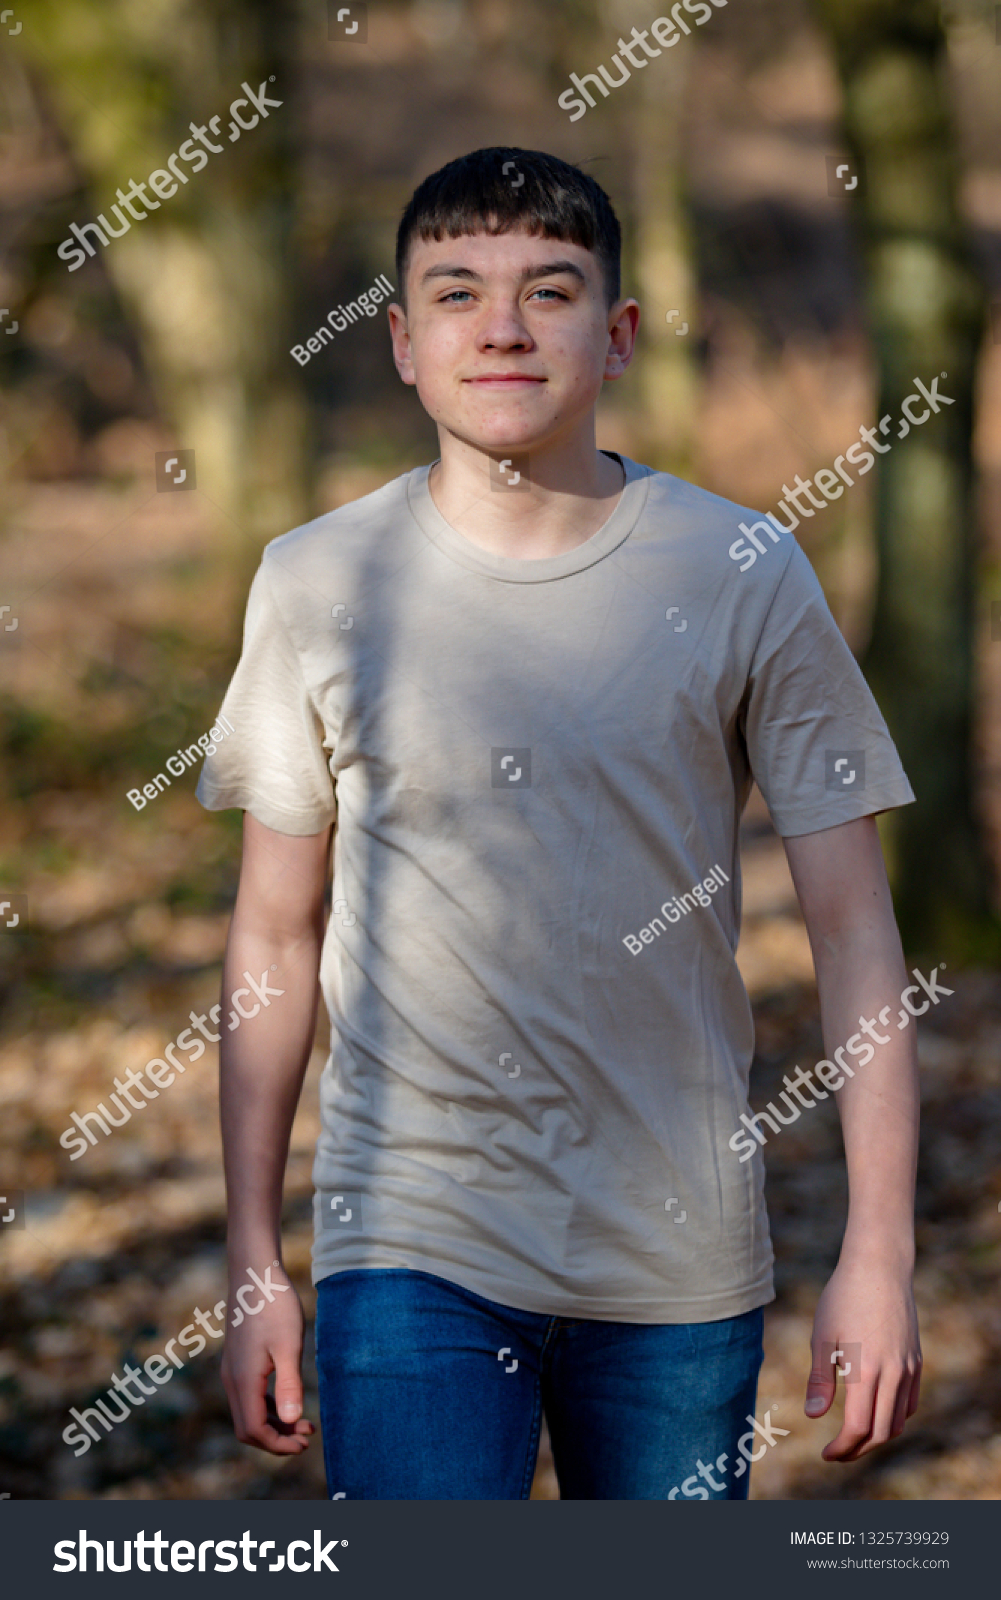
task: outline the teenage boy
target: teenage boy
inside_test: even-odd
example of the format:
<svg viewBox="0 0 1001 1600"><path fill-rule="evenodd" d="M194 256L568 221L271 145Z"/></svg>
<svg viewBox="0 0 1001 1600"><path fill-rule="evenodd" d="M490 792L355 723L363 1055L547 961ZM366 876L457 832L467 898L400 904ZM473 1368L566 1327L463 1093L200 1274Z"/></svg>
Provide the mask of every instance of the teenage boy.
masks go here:
<svg viewBox="0 0 1001 1600"><path fill-rule="evenodd" d="M221 1092L233 1285L281 1260L280 1206L290 1130L313 1038L319 973L333 1038L320 1090L314 1270L320 1405L329 1495L368 1498L527 1498L545 1409L563 1498L745 1498L764 1426L754 1415L764 1305L774 1297L760 1145L742 1161L730 1141L745 1114L753 1038L750 1008L734 958L740 924L738 821L755 778L783 839L814 952L825 1037L831 1056L868 1021L882 1043L838 1092L851 1192L843 1249L816 1312L806 1414L823 1415L836 1392L832 1353L856 1347L843 1424L823 1458L850 1462L899 1433L917 1404L920 1354L912 1287L917 1094L913 1034L886 1025L907 982L874 816L914 799L882 718L794 537L776 532L752 567L730 555L747 509L595 446L595 402L632 358L639 306L619 293L619 224L599 185L555 157L511 148L475 151L424 180L405 210L397 241L399 303L388 308L396 367L438 426L440 459L269 543L250 593L242 656L222 706L235 731L207 764L198 791L205 806L244 808L243 864L224 966L224 993L259 974L272 995L250 1025L222 1035ZM228 1335L223 1370L238 1437L279 1455L303 1451L314 1426L302 1416L302 1311L280 1267L269 1296ZM323 931L328 859L334 818L332 913Z"/></svg>

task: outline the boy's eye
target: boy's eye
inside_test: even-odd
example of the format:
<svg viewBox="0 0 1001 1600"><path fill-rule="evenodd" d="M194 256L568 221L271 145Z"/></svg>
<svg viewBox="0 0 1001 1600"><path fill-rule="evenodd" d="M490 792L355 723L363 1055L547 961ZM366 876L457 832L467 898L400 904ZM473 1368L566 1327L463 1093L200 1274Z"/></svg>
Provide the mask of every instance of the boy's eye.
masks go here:
<svg viewBox="0 0 1001 1600"><path fill-rule="evenodd" d="M547 301L565 301L570 298L565 292L552 286L541 286L529 293L528 300L543 296ZM456 288L441 295L438 304L454 303L458 304L470 301L473 297L468 289Z"/></svg>

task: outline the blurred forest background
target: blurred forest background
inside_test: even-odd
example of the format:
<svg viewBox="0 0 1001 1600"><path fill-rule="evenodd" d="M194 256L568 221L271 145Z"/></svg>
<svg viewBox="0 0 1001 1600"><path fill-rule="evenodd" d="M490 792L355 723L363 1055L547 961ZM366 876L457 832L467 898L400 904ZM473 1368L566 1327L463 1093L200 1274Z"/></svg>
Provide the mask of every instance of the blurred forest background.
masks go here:
<svg viewBox="0 0 1001 1600"><path fill-rule="evenodd" d="M0 1185L25 1192L27 1225L0 1237L0 1491L16 1498L323 1498L320 1441L300 1460L271 1459L236 1442L211 1349L79 1460L61 1438L69 1407L91 1404L126 1359L143 1358L224 1294L224 1209L212 1049L154 1108L72 1164L57 1142L71 1110L95 1106L117 1074L142 1065L215 1000L238 863L240 816L201 812L190 772L139 814L125 796L211 725L237 651L246 589L265 541L435 456L434 429L392 368L384 314L350 327L301 369L289 349L392 266L396 221L416 182L464 149L501 144L543 148L583 164L610 192L626 231L625 282L645 310L638 362L601 404L599 442L765 510L797 472L810 476L936 373L955 404L898 443L870 475L796 531L876 689L920 801L883 830L909 954L946 969L956 993L919 1026L924 1123L918 1203L918 1296L926 1364L921 1411L894 1445L847 1468L819 1461L842 1405L818 1425L802 1416L814 1303L836 1260L846 1200L836 1110L823 1105L766 1151L779 1298L768 1309L759 1407L791 1431L754 1469L751 1498L997 1498L1001 1492L1001 1038L997 874L1001 836L1001 29L997 5L961 0L733 0L573 124L556 103L570 78L611 62L618 38L657 14L633 0L399 0L355 8L360 37L346 38L318 0L23 0L0 21L0 607L0 889L27 897L27 918L0 938ZM759 1030L751 1102L764 1104L797 1060L808 1067L823 1054L808 945L779 842L756 791L742 833L746 917L739 956ZM56 246L218 113L225 147L178 194L71 273ZM321 1036L294 1131L284 1218L287 1263L310 1314L311 1167ZM234 143L225 139L230 101L270 78L280 108ZM194 489L158 491L155 455L194 451ZM545 1440L533 1497L558 1496ZM315 1374L307 1359L308 1412L316 1418Z"/></svg>

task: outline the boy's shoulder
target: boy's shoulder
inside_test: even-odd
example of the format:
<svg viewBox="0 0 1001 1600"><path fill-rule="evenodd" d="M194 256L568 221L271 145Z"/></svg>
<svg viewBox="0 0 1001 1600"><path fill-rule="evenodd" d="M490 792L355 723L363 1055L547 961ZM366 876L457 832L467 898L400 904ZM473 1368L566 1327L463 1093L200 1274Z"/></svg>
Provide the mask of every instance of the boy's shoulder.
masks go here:
<svg viewBox="0 0 1001 1600"><path fill-rule="evenodd" d="M262 560L272 581L280 581L282 572L305 578L318 565L328 571L332 562L348 561L363 554L371 560L379 546L372 536L406 526L407 492L410 471L399 475L377 489L310 520L273 539L263 549Z"/></svg>
<svg viewBox="0 0 1001 1600"><path fill-rule="evenodd" d="M738 579L755 568L753 588L773 592L790 563L807 561L792 532L775 519L672 473L637 464L647 475L647 498L634 547L661 549L673 559L690 560L705 577L714 572L721 580Z"/></svg>

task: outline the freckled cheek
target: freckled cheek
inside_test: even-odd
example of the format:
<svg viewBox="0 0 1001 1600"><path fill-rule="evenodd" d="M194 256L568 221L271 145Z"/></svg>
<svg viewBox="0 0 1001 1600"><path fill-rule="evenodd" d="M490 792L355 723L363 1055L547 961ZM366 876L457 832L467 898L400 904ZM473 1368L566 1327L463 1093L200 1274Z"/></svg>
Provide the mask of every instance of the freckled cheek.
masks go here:
<svg viewBox="0 0 1001 1600"><path fill-rule="evenodd" d="M436 415L447 402L449 386L442 381L441 373L437 370L433 359L429 361L425 358L424 365L418 364L416 368L417 388L418 397L425 408L432 416Z"/></svg>
<svg viewBox="0 0 1001 1600"><path fill-rule="evenodd" d="M419 357L438 366L458 359L462 351L468 347L469 341L460 323L456 321L425 324L414 339L414 347Z"/></svg>
<svg viewBox="0 0 1001 1600"><path fill-rule="evenodd" d="M414 365L418 391L423 403L432 405L445 400L447 396L461 391L458 373L462 365L462 353L456 340L449 338L435 337L420 342L414 349Z"/></svg>
<svg viewBox="0 0 1001 1600"><path fill-rule="evenodd" d="M544 351L564 372L576 374L589 374L594 370L596 363L596 334L583 333L578 337L562 339Z"/></svg>
<svg viewBox="0 0 1001 1600"><path fill-rule="evenodd" d="M604 361L596 357L592 345L574 345L552 354L553 365L559 375L558 386L571 393L600 388L603 374Z"/></svg>

